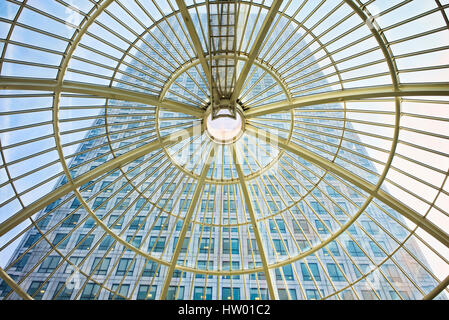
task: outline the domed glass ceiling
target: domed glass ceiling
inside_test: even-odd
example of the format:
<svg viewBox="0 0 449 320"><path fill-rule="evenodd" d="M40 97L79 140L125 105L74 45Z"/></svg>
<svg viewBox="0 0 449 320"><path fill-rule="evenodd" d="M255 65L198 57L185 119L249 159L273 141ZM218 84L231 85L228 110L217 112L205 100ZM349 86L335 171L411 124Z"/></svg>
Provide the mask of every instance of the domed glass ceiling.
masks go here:
<svg viewBox="0 0 449 320"><path fill-rule="evenodd" d="M0 299L447 299L449 291L449 129L449 29L448 0L286 0L282 1L80 0L74 1L0 0L0 152Z"/></svg>

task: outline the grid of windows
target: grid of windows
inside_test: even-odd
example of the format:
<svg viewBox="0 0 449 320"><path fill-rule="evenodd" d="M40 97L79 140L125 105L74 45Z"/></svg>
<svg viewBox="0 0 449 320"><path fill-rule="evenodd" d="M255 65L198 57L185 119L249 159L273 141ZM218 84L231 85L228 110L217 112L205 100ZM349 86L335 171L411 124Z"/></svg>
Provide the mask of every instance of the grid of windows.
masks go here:
<svg viewBox="0 0 449 320"><path fill-rule="evenodd" d="M5 269L34 299L156 299L164 295L169 299L265 299L274 294L280 299L320 299L324 297L355 299L410 299L427 295L439 282L417 245L417 241L431 249L432 245L409 230L401 215L413 216L415 208L403 208L399 199L384 186L381 193L376 187L384 177L378 168L395 169L401 160L423 167L423 154L438 154L444 161L446 154L431 144L421 147L414 134L445 140L444 129L427 135L422 125L415 127L406 120L439 122L447 116L431 116L418 113L440 103L433 94L431 103L412 101L427 108L415 109L401 96L401 127L391 122L398 108L394 99L383 91L370 97L370 92L389 86L375 76L392 74L398 79L392 88L399 88L413 68L403 69L405 56L390 57L394 72L381 66L372 75L352 60L361 56L353 50L354 57L345 55L343 48L351 49L360 39L350 39L344 34L314 49L297 18L286 19L289 12L305 13L291 0L285 7L286 16L276 15L285 26L275 39L269 35L261 44L261 54L246 74L238 97L246 127L242 137L234 144L222 145L212 154L207 152L214 142L195 133L187 138L176 136L183 130L190 134L204 114L202 108L211 103L205 72L192 56L200 50L181 34L189 35L182 20L169 18L136 41L129 40L128 58L119 60L113 79L68 63L71 69L42 67L42 77L63 82L77 80L74 97L62 85L58 108L62 118L40 123L24 116L25 110L5 111L4 115L30 119L16 128L1 129L16 141L4 149L24 148L30 142L30 150L53 134L40 129L43 125L57 129L64 158L45 164L36 160L30 173L21 173L26 180L35 172L54 169L45 182L56 187L36 202L36 219L17 235L19 244ZM116 23L135 34L133 23L125 26L105 10L110 18L92 43L82 38L73 55L62 55L62 61L73 58L98 66L110 64L111 43L107 38L118 33ZM384 141L398 143L398 150L413 149L417 159L403 155L392 164L370 151L384 149ZM326 58L340 52L336 65L344 62L358 77L336 77L340 70L323 67L322 49L328 45L336 48L325 53ZM241 40L253 35L249 26L257 26L254 9L260 8L262 16L269 12L260 3L241 4L248 9L248 25L242 26ZM319 26L321 17L332 33L338 24L315 7L310 16ZM443 187L404 170L408 178L444 195ZM76 290L68 288L64 279L82 274L89 281ZM9 57L12 63L37 68L41 63L28 61L18 50L19 58ZM31 98L13 89L1 97L15 102ZM432 161L424 166L441 180L448 174ZM356 286L334 293L355 278L374 286L368 289ZM277 134L279 144L252 134L252 129ZM447 233L424 222L420 227L444 240ZM386 175L388 182L400 191L413 190L391 175ZM369 40L376 40L363 23L352 27ZM34 159L34 153L5 162L4 167ZM0 282L0 298L16 297L5 283ZM115 85L97 92L83 91L82 86L90 90L108 80ZM31 129L29 140L20 141L13 132ZM388 255L403 239L407 239L407 250L398 250L392 258ZM55 97L51 90L34 99L40 104ZM394 44L384 43L393 56L404 40L398 39ZM11 76L13 85L27 87L27 79ZM204 17L190 9L196 30ZM342 105L342 91L333 87L339 82L351 101ZM445 213L440 199L432 199L432 209ZM407 132L413 142L395 137L394 130ZM67 176L60 170L58 161L64 161L69 169ZM416 191L409 194L424 203L431 203ZM110 94L104 106L96 105L104 93ZM359 212L356 220L345 231L342 227ZM15 212L13 220L23 222L21 212ZM161 99L170 102L163 108L156 108ZM388 41L388 30L382 30L382 41ZM374 66L376 61L366 57L366 66ZM421 52L445 51L441 49L422 48ZM55 51L36 47L42 55ZM65 78L47 73L58 69ZM19 2L9 2L8 9L19 7ZM42 282L43 276L54 273L54 278ZM30 192L41 186L30 181ZM135 90L145 98L135 102ZM394 210L382 202L388 196ZM377 97L385 98L383 107L378 106ZM18 22L5 19L4 24L14 25ZM1 205L17 202L13 197ZM362 100L355 92L369 95ZM430 82L423 91L433 91ZM380 127L373 133L365 127ZM4 53L11 47L6 39ZM442 8L429 7L435 14ZM305 103L296 109L296 100ZM420 52L409 52L410 56L419 56ZM35 153L40 156L54 149ZM95 57L86 56L86 52L95 53ZM97 224L91 212L102 222ZM420 70L436 71L427 66Z"/></svg>

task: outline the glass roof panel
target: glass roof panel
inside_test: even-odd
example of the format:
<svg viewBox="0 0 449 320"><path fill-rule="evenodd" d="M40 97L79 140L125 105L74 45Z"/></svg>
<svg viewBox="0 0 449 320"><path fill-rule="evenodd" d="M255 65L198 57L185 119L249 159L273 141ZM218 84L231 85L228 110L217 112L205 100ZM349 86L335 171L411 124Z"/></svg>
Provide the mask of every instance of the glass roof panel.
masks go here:
<svg viewBox="0 0 449 320"><path fill-rule="evenodd" d="M447 112L449 85L447 60L449 25L447 1L389 1L333 0L311 1L195 1L87 0L72 2L0 1L0 299L308 299L447 299L449 292L449 205ZM206 127L207 118L229 124L235 116L241 119L241 132L231 141L212 138Z"/></svg>

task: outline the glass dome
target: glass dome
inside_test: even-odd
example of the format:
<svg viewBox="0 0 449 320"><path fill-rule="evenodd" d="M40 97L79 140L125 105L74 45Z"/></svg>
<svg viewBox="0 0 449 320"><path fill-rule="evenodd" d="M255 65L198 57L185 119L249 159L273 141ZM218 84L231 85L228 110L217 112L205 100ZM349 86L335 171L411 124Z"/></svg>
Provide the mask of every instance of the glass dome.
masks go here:
<svg viewBox="0 0 449 320"><path fill-rule="evenodd" d="M0 299L332 299L447 299L449 291L449 111L449 25L447 0L198 1L162 0L0 1L0 158Z"/></svg>

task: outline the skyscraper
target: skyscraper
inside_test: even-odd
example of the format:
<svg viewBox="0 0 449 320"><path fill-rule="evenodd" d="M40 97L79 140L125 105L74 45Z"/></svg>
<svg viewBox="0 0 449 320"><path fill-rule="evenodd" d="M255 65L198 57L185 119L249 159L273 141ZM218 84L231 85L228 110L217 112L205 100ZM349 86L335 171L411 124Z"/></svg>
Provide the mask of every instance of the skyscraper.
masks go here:
<svg viewBox="0 0 449 320"><path fill-rule="evenodd" d="M345 167L375 185L379 173L350 121L346 123L341 104L323 104L246 119L247 130L234 144L215 144L204 131L195 131L201 121L190 114L170 111L148 104L109 99L106 107L95 120L67 166L74 179L112 159L159 141L158 145L118 169L109 170L81 186L79 192L70 192L41 211L35 225L26 233L5 270L35 299L178 299L417 299L428 293L435 285L418 245L411 240L405 248L397 245L407 237L405 220L392 209L337 175L277 145L289 140ZM177 57L192 50L187 38L183 40L179 17L174 15L151 31L123 67L118 69L117 87L151 93L164 90L165 98L194 105L207 102L207 81L198 64L193 61L181 70L172 70ZM299 48L297 56L281 49L275 56L285 62L285 69L302 70L288 86L297 88L298 96L325 91L329 83L302 35L292 30L279 38L271 37L264 48L285 42L296 43ZM262 105L291 98L283 89L284 81L263 61L257 61L251 70L240 99L243 106ZM67 96L61 99L62 105L82 106L95 98ZM194 130L194 135L179 142L163 140L179 130ZM166 69L173 77L168 87L160 86L157 78ZM3 281L0 291L2 297L17 298ZM266 131L281 137L280 142L265 139ZM54 188L71 183L63 176ZM257 16L250 15L249 24L257 25ZM250 128L261 130L261 135L250 134ZM156 51L167 60L156 59ZM245 177L244 187L240 182Z"/></svg>

